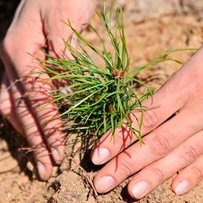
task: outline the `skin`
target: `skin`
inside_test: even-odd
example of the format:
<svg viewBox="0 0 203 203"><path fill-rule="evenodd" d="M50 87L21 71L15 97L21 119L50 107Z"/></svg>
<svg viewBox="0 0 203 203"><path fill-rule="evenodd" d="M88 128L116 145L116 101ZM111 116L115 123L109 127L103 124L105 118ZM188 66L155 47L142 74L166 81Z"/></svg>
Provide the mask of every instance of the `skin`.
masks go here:
<svg viewBox="0 0 203 203"><path fill-rule="evenodd" d="M95 9L95 2L91 0L76 0L72 1L64 0L22 0L17 10L12 23L1 45L0 56L4 65L5 71L1 85L0 98L0 112L16 129L19 133L25 136L30 146L30 150L33 151L39 175L42 180L47 180L51 175L52 169L54 164L60 164L64 156L64 147L65 137L61 128L62 124L59 117L56 106L51 101L52 99L49 93L54 87L52 83L48 80L49 76L43 72L43 64L36 61L36 58L43 60L45 59L45 53L55 56L64 57L70 57L69 53L65 50L63 39L68 40L74 45L75 41L72 36L71 30L67 28L64 22L69 20L78 31L82 31L88 23Z"/></svg>
<svg viewBox="0 0 203 203"><path fill-rule="evenodd" d="M111 135L109 132L104 136L94 148L92 154L92 161L96 164L106 164L96 175L94 179L94 184L98 192L105 193L113 189L128 177L134 175L128 185L128 193L135 199L139 199L143 197L172 175L176 174L172 182L172 188L175 193L179 195L183 195L197 185L202 178L203 172L203 88L203 63L202 59L203 55L203 49L199 49L191 58L180 70L171 77L161 89L156 92L152 98L144 102L144 106L149 108L145 111L142 130L144 144L140 145L132 134L128 133L124 126L116 131L115 139L112 142ZM133 121L133 125L136 129L136 121L133 115L140 117L140 112L134 111L131 115Z"/></svg>
<svg viewBox="0 0 203 203"><path fill-rule="evenodd" d="M172 187L176 194L181 195L193 188L201 180L203 172L203 115L199 112L203 111L203 78L202 61L203 51L201 48L156 94L142 105L149 108L145 111L142 131L144 146L136 142L135 136L129 133L124 125L121 129L117 129L115 138L112 142L110 131L104 136L93 149L91 159L97 165L108 163L97 174L94 179L94 184L99 193L104 193L110 191L128 177L134 175L128 186L128 191L133 198L138 199L143 197L169 177L178 172L172 183ZM20 133L26 137L34 154L39 174L42 180L47 180L50 176L54 162L59 165L63 159L64 149L64 135L61 129L62 124L59 118L56 106L50 103L51 98L47 93L55 87L46 79L50 77L42 72L43 67L35 58L45 59L45 49L50 55L70 57L65 49L61 38L70 39L74 43L70 32L61 20L69 19L80 32L88 22L94 10L94 3L90 0L76 0L72 1L60 0L23 0L20 5L1 47L1 58L4 64L5 72L1 86L0 97L0 111ZM131 113L134 128L138 127L133 116L140 117L140 111Z"/></svg>

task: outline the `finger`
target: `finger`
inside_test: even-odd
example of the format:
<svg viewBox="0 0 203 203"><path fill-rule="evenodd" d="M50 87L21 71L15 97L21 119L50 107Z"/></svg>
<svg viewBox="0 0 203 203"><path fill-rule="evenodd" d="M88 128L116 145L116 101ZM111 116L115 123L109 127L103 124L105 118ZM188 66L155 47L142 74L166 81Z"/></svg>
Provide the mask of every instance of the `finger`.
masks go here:
<svg viewBox="0 0 203 203"><path fill-rule="evenodd" d="M196 161L181 171L180 172L174 179L172 185L173 191L178 195L182 195L186 193L197 185L201 180L203 176L203 155L201 155Z"/></svg>
<svg viewBox="0 0 203 203"><path fill-rule="evenodd" d="M162 157L165 156L172 150L189 137L195 133L201 130L201 124L197 121L203 118L198 117L194 112L190 112L183 110L170 120L161 125L161 126L148 135L143 139L145 144L140 146L140 143L134 144L108 163L101 171L99 171L95 177L94 184L98 191L102 193L107 191L113 188L123 181L124 179L138 171L153 162L158 160ZM106 176L108 177L109 185L105 181ZM195 118L192 120L188 120L183 118ZM175 125L179 122L179 126ZM175 129L174 126L177 126Z"/></svg>
<svg viewBox="0 0 203 203"><path fill-rule="evenodd" d="M54 88L50 81L48 76L44 73L40 73L39 76L36 74L28 76L24 81L24 85L26 88L28 95L30 103L34 112L34 115L37 119L40 132L46 143L49 148L51 155L56 163L60 164L63 159L64 153L65 136L61 129L62 129L62 123L60 119L60 117L58 113L57 106L52 102L53 98L52 99L50 91ZM39 72L42 72L42 70L39 70Z"/></svg>
<svg viewBox="0 0 203 203"><path fill-rule="evenodd" d="M150 192L168 178L173 175L178 171L183 168L187 167L189 165L190 171L192 165L194 166L194 161L199 159L203 152L203 131L194 135L186 141L183 144L168 155L160 160L151 164L145 168L133 178L130 182L128 186L128 190L132 197L139 199L143 197ZM200 178L201 173L197 174L200 170L195 173L187 173L189 171L185 171L188 179L183 181L195 179L190 183L194 185L189 185L189 182L183 182L178 186L177 184L175 191L179 193L188 191L190 187L194 186Z"/></svg>
<svg viewBox="0 0 203 203"><path fill-rule="evenodd" d="M50 157L50 153L46 145L45 146L45 141L42 135L41 129L40 129L38 121L34 115L33 109L28 105L29 102L25 96L26 95L19 91L20 84L19 83L21 82L16 82L16 84L11 86L12 95L14 99L15 109L14 109L18 120L23 128L26 138L30 146L30 151L33 151L34 155L36 161L39 174L39 175L42 180L46 180L50 177L52 169L52 162Z"/></svg>
<svg viewBox="0 0 203 203"><path fill-rule="evenodd" d="M23 134L23 130L21 126L21 125L16 118L15 112L14 109L14 105L12 99L11 93L9 87L9 83L8 79L5 74L4 74L1 86L0 93L0 112L10 123L20 134Z"/></svg>
<svg viewBox="0 0 203 203"><path fill-rule="evenodd" d="M14 84L9 86L9 90L8 92L7 82L8 82L5 76L2 85L0 97L1 108L1 112L9 121L19 132L24 134L24 130L21 126L20 119L16 117L16 106L14 106L14 102L12 99L12 94L11 90L12 90ZM35 158L38 162L38 168L41 178L46 180L50 175L51 170L50 167L51 162L49 157L49 153L47 151L45 147L40 147L41 144L42 146L42 139L37 135L39 134L34 133L34 128L33 130L33 134L29 128L29 132L25 132L25 133L29 133L30 137L28 138L27 138L34 151L35 155ZM32 126L32 124L28 122L34 122L27 115L26 117L26 125L28 126ZM24 109L22 114L29 115L26 111L26 109ZM45 173L45 168L47 169L48 167L47 173Z"/></svg>

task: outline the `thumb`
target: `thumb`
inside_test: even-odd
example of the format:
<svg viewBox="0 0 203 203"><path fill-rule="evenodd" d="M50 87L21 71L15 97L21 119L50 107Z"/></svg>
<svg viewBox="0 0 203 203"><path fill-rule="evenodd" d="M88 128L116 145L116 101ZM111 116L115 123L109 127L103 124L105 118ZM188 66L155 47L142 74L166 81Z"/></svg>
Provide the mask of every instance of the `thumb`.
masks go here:
<svg viewBox="0 0 203 203"><path fill-rule="evenodd" d="M57 2L53 3L49 6L46 5L46 9L44 9L44 14L43 18L46 23L44 25L45 37L46 37L49 54L54 56L61 57L71 58L71 56L67 49L66 49L64 44L64 40L69 42L74 48L78 41L73 37L73 33L71 29L67 26L65 22L70 22L73 27L79 32L83 31L88 24L93 14L95 9L95 5L96 5L94 0L81 0L69 1L63 0L58 3Z"/></svg>

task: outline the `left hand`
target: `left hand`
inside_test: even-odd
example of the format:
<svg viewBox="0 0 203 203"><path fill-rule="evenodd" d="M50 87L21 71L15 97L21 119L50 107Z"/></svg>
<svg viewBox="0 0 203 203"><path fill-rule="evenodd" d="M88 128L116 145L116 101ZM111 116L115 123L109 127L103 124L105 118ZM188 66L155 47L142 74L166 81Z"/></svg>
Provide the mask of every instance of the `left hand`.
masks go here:
<svg viewBox="0 0 203 203"><path fill-rule="evenodd" d="M92 152L92 159L93 163L98 165L108 163L95 175L94 184L99 193L104 193L111 190L131 175L137 173L132 179L128 186L128 191L133 198L138 199L143 197L168 178L178 172L173 180L172 185L173 190L176 194L181 195L187 192L199 183L203 175L203 67L203 49L200 49L178 72L171 77L166 84L149 99L142 104L148 108L144 114L143 126L141 131L142 135L147 135L143 139L145 144L141 145L136 139L135 135L132 135L123 125L122 129L117 129L113 141L110 132L103 136ZM139 118L140 112L131 112ZM136 129L136 120L134 120L133 125Z"/></svg>
<svg viewBox="0 0 203 203"><path fill-rule="evenodd" d="M42 61L46 58L45 49L49 55L69 58L70 54L65 47L63 39L73 42L72 32L63 21L70 21L74 28L81 32L88 23L95 10L95 1L93 0L31 0L22 0L19 5L12 23L0 47L0 57L4 65L5 72L2 84L0 84L0 113L15 127L17 131L27 139L31 151L33 152L39 176L42 180L48 180L51 175L54 164L61 164L64 157L64 150L65 136L62 130L62 125L56 104L53 103L53 99L50 94L54 87L49 76L43 69L43 65L38 62L36 58Z"/></svg>

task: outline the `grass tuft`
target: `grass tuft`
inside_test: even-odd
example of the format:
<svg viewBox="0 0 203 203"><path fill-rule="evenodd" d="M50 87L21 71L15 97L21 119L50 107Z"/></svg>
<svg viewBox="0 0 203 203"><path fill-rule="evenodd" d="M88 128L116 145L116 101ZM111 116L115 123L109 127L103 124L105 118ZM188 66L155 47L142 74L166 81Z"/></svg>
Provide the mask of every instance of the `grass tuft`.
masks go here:
<svg viewBox="0 0 203 203"><path fill-rule="evenodd" d="M95 27L91 25L89 27L96 35L102 44L101 49L95 46L91 43L68 22L67 24L79 41L79 45L76 49L67 42L65 42L66 47L73 57L71 60L60 58L49 57L46 61L45 71L49 74L52 81L57 84L60 84L57 89L51 92L54 97L53 102L57 103L61 112L61 116L67 123L67 131L81 132L86 135L89 134L94 134L97 138L100 137L110 129L114 136L115 129L123 124L127 125L134 135L141 141L142 137L140 133L142 125L142 119L136 119L138 128L136 130L132 125L130 114L135 109L141 111L143 116L145 108L142 104L144 100L152 96L154 90L139 80L139 73L145 69L164 61L173 61L181 64L181 62L170 57L170 54L184 49L169 50L162 53L147 63L142 66L130 68L130 59L127 47L126 37L124 29L123 13L121 9L118 9L114 12L107 12L104 8L103 12L98 13L100 19L110 40L113 51L108 50L101 35L97 31ZM103 61L104 67L101 67L91 55L89 49L92 52ZM145 86L145 91L141 94L136 91L135 86Z"/></svg>

